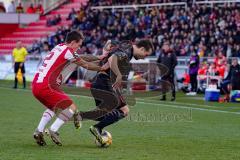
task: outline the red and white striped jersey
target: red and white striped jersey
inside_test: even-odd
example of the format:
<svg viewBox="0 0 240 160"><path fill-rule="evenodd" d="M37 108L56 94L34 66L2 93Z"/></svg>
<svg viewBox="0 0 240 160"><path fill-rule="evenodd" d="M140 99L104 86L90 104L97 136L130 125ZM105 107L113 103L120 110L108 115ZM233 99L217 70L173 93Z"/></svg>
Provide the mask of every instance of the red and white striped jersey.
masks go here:
<svg viewBox="0 0 240 160"><path fill-rule="evenodd" d="M67 47L65 44L59 44L51 50L51 51L45 58L42 64L38 69L37 73L35 75L33 82L33 84L50 86L51 88L55 88L60 86L61 84L67 80L67 79L76 68L78 64L73 63L74 61L79 60L79 57L75 56L72 49Z"/></svg>

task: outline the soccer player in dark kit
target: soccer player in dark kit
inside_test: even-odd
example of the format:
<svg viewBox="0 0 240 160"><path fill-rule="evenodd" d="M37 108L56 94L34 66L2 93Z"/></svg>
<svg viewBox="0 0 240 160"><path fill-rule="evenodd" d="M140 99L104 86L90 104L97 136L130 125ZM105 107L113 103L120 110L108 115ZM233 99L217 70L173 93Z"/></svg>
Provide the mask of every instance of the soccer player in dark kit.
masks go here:
<svg viewBox="0 0 240 160"><path fill-rule="evenodd" d="M76 115L74 119L76 123L74 124L80 124L76 121L81 120L92 119L100 122L90 127L90 132L95 136L97 140L101 143L103 142L101 135L103 128L112 124L127 116L129 112L129 108L121 92L122 90L122 82L126 80L123 78L128 76L130 69L130 61L133 57L136 59L143 59L148 56L152 54L153 50L153 46L150 40L143 39L138 41L134 44L128 41L120 42L108 41L104 48L108 52L105 56L101 61L102 65L109 65L109 69L105 71L98 72L94 79L93 84L92 82L91 92L95 100L97 108L93 110L85 112L80 112ZM74 126L77 128L79 126Z"/></svg>

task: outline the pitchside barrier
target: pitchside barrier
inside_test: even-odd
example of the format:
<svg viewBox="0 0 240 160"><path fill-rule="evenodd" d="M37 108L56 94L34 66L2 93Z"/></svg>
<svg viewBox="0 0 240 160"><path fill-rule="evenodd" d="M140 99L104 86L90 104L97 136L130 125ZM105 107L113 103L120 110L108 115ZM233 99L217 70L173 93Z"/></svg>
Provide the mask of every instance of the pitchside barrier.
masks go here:
<svg viewBox="0 0 240 160"><path fill-rule="evenodd" d="M133 80L140 83L146 83L147 87L147 88L152 85L156 85L155 84L159 79L160 74L161 74L157 66L156 67L156 62L157 58L155 57L150 57L143 60L134 60L134 59L131 61L132 65L132 72L131 72ZM5 56L0 58L0 79L13 79L14 77L12 60L11 55L7 55ZM33 77L37 70L37 68L39 64L39 60L37 57L33 56L29 56L28 55L26 63L25 61L26 73L27 81L32 81ZM181 79L184 73L184 72L188 72L188 67L189 57L178 57L178 64L175 69L176 79ZM77 80L79 80L79 82L77 86L82 86L79 84L84 82L83 81L91 80L97 72L88 71L80 67L78 70L77 75ZM210 57L203 57L200 61L206 60L209 62L213 62L213 57L209 58ZM131 74L128 78L130 80L131 78ZM231 58L228 59L231 60Z"/></svg>

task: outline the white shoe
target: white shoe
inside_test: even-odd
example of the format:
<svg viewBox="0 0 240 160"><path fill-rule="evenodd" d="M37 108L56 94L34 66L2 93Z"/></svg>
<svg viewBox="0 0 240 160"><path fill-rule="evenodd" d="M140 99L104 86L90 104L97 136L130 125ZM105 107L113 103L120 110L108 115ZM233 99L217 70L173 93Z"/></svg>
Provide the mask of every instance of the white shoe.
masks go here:
<svg viewBox="0 0 240 160"><path fill-rule="evenodd" d="M194 92L191 92L193 93L190 95L194 96L198 93Z"/></svg>
<svg viewBox="0 0 240 160"><path fill-rule="evenodd" d="M192 96L194 96L198 93L194 92L190 92L185 95Z"/></svg>

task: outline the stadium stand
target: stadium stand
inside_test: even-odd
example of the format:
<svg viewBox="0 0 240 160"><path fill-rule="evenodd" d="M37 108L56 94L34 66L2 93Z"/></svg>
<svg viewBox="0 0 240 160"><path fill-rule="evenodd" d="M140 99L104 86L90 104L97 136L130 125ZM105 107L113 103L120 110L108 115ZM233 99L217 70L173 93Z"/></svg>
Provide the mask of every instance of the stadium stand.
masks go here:
<svg viewBox="0 0 240 160"><path fill-rule="evenodd" d="M98 50L107 39L123 40L127 39L133 40L140 38L151 38L157 51L152 55L157 57L160 53L161 44L164 39L170 39L177 56L189 56L192 50L196 50L200 56L212 57L219 52L223 52L226 57L240 57L240 20L239 3L224 4L211 6L207 5L188 5L188 7L182 6L165 6L146 8L124 10L101 10L91 9L91 7L100 3L112 4L114 1L90 1L86 7L75 11L74 9L69 12L64 12L73 23L71 28L84 30L86 38L86 44L82 51L90 54L92 50L98 54L102 51ZM51 39L57 38L59 43L60 41L59 34L52 34ZM119 1L115 1L117 5L124 4L129 4ZM151 1L140 1L143 3L147 3ZM52 13L59 12L57 11L53 11Z"/></svg>
<svg viewBox="0 0 240 160"><path fill-rule="evenodd" d="M227 51L232 50L232 52L227 56L239 56L239 50L237 50L240 42L239 15L239 6L233 3L229 6L227 5L221 6L215 5L212 9L210 6L202 5L194 5L187 8L177 6L169 7L161 7L158 9L154 7L147 10L142 9L126 11L123 13L120 11L116 11L112 12L108 11L101 13L97 11L93 13L96 20L92 20L98 22L100 26L100 33L101 31L104 39L109 38L123 39L136 38L140 38L149 36L153 41L156 47L161 45L162 39L169 39L172 43L175 51L178 56L189 56L191 45L201 54L205 56L213 56L219 50L223 50L225 55ZM87 17L85 23L89 23L90 14L86 13ZM117 30L110 26L113 24L119 28ZM105 32L110 33L115 33L115 35L106 35ZM108 27L104 27L101 23L104 24L104 19ZM99 33L99 29L95 28ZM82 23L80 26L84 26Z"/></svg>
<svg viewBox="0 0 240 160"><path fill-rule="evenodd" d="M0 24L0 29L1 27L0 33L0 37L4 37L6 35L10 34L15 31L18 27L18 24Z"/></svg>
<svg viewBox="0 0 240 160"><path fill-rule="evenodd" d="M2 38L0 42L5 42L4 46L0 46L1 53L9 53L9 49L13 46L12 42L14 38L21 38L26 45L30 45L34 40L49 39L52 41L56 38L56 42L60 42L59 26L64 26L72 24L71 28L84 30L86 37L86 44L83 50L84 52L89 53L93 50L98 53L99 53L103 43L107 39L111 39L122 40L127 39L134 40L137 38L151 38L157 50L153 55L158 55L163 39L168 39L172 42L174 50L178 56L189 56L192 48L196 50L202 56L208 56L213 57L217 52L222 51L227 57L240 56L240 28L240 18L239 7L235 2L230 5L224 4L223 6L215 5L212 7L205 5L189 5L187 8L179 6L161 7L153 7L146 9L132 9L127 11L115 10L104 10L101 13L99 10L91 9L91 6L98 5L112 5L130 4L134 3L139 4L175 2L171 0L158 0L154 1L150 0L140 1L105 1L97 0L89 2L85 8L80 8L80 0L75 0L73 3L64 5L45 16L41 17L40 21L29 25L28 27L19 29L8 37ZM59 23L57 28L56 23L47 23L47 20L51 20L55 21L55 16L61 15L61 23ZM50 38L45 36L55 31L56 34L51 34ZM43 46L40 40L39 42L40 46ZM46 24L51 27L45 27Z"/></svg>
<svg viewBox="0 0 240 160"><path fill-rule="evenodd" d="M0 54L11 54L11 52L15 45L16 40L20 40L23 42L24 46L30 46L35 40L39 41L41 38L46 36L57 31L58 27L63 26L69 25L73 22L66 20L69 12L70 12L73 7L76 8L80 8L84 1L80 0L75 0L71 3L62 5L61 7L49 13L48 15L52 16L60 14L63 19L60 23L56 26L47 27L46 24L47 19L46 16L41 16L40 20L37 22L31 23L25 27L21 28L17 28L14 32L7 34L0 38Z"/></svg>

